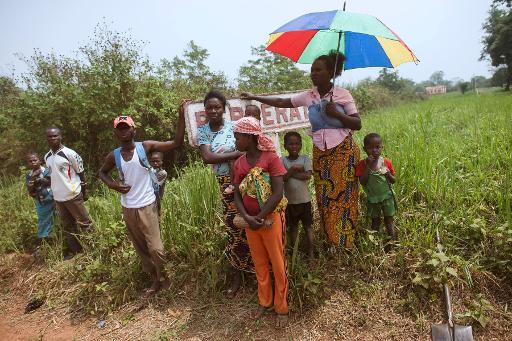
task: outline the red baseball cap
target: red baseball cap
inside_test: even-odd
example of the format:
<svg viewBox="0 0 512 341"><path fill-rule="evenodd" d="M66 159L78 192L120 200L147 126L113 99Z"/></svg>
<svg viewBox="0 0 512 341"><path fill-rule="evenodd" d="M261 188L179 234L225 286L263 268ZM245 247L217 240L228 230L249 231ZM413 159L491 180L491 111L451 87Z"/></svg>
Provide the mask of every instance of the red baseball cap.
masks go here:
<svg viewBox="0 0 512 341"><path fill-rule="evenodd" d="M119 116L114 119L114 123L113 124L115 129L120 123L124 123L132 127L135 127L135 124L133 120L130 116L122 115L123 116Z"/></svg>

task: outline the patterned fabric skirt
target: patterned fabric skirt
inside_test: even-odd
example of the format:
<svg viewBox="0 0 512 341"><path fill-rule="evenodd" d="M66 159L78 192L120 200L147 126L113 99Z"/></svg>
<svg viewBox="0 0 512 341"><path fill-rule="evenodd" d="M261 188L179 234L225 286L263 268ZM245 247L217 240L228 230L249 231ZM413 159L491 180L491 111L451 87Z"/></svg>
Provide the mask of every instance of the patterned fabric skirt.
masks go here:
<svg viewBox="0 0 512 341"><path fill-rule="evenodd" d="M359 192L358 187L358 180L355 176L355 168L359 161L360 153L359 148L353 140L352 136L348 135L343 142L334 148L323 151L313 145L313 165L316 195L316 198L322 225L329 239L332 244L342 246L348 249L352 249L354 242L357 228Z"/></svg>
<svg viewBox="0 0 512 341"><path fill-rule="evenodd" d="M236 269L248 272L254 273L254 267L246 237L245 230L239 228L234 225L233 220L237 212L237 211L234 201L234 194L225 194L224 191L231 183L230 176L217 176L217 178L220 188L224 210L224 219L228 236L228 241L224 253L230 264Z"/></svg>

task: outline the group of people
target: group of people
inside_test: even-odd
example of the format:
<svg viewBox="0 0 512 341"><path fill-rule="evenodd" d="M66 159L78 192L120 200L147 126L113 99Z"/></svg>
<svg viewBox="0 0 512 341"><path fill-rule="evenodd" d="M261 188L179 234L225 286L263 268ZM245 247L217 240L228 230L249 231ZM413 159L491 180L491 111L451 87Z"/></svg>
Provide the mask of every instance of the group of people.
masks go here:
<svg viewBox="0 0 512 341"><path fill-rule="evenodd" d="M262 97L247 93L241 94L241 98L283 108L308 107L313 145L313 162L308 156L300 154L302 143L301 133L291 131L284 135L284 146L289 155L280 158L271 139L262 132L259 107L247 104L244 117L234 122L224 119L227 101L220 91L209 91L203 100L208 122L198 128L197 137L200 154L204 162L211 165L218 181L224 209L224 217L228 240L224 252L230 266L230 284L225 293L233 298L241 285L243 272L256 273L259 306L255 313L256 318L270 310L277 312L277 326L287 323L288 309L287 297L288 283L286 267L286 237L288 228L291 244L295 244L300 223L305 230L306 252L310 258L314 258L313 214L308 182L313 175L321 225L331 244L350 250L355 241L359 203L359 182L365 190L373 228L378 229L383 215L387 230L392 240L396 239L393 217L396 212L396 204L391 186L395 179L395 173L390 160L381 157L382 138L374 132L364 137L364 149L368 157L360 161L359 148L352 137L353 131L361 129L361 120L349 90L333 86L331 80L341 73L344 58L339 53L319 56L311 66L311 77L314 87L290 98ZM179 109L179 119L174 140L163 142L153 141L135 142L135 122L128 116L119 116L114 121L114 132L121 146L108 154L99 172L100 178L108 187L121 193L121 202L128 235L141 259L144 270L150 274L153 282L144 295L150 295L168 287L171 283L164 269L166 258L160 235L159 216L159 201L165 176L155 168L161 168L162 153L182 146L184 135L184 104ZM39 237L47 237L49 217L55 200L68 238L68 246L72 253L79 252L79 242L76 238L80 231L90 229L91 221L83 204L86 196L82 162L78 154L62 145L60 131L51 127L46 134L52 150L44 157L48 169L43 168L36 155L31 154L28 160L32 170L27 176L28 191L34 196L39 217ZM116 168L119 180L114 180L110 174ZM275 279L272 286L271 273Z"/></svg>
<svg viewBox="0 0 512 341"><path fill-rule="evenodd" d="M38 220L38 237L41 242L49 236L53 228L55 208L57 209L63 226L67 248L64 258L69 259L83 250L77 236L92 228L92 222L84 203L87 199L87 184L85 180L82 158L73 150L64 146L60 129L55 127L46 129L46 137L51 150L43 157L43 161L37 153L32 152L27 155L27 164L31 170L26 175L26 183L29 194L34 198Z"/></svg>
<svg viewBox="0 0 512 341"><path fill-rule="evenodd" d="M226 99L220 92L210 91L203 100L208 122L198 128L197 139L203 161L212 166L218 180L223 199L225 224L229 238L224 252L231 266L231 283L226 293L233 297L240 287L242 272L256 272L259 306L256 316L260 315L271 308L277 313L278 325L285 324L288 312L287 297L288 285L285 262L285 237L287 228L293 245L296 241L299 222L305 230L306 252L310 258L314 253L313 242L311 197L308 186L309 178L314 177L316 200L320 217L320 223L330 242L334 245L349 249L353 247L357 225L359 201L358 186L360 182L367 194L368 212L372 220L372 228L378 229L383 215L391 240L396 239L393 216L396 212L396 204L391 186L395 179L395 173L390 160L381 157L383 145L381 137L375 133L368 134L364 140L364 149L368 156L360 161L359 149L352 136L353 131L361 129L361 120L352 97L348 90L334 86L331 80L340 74L343 67L343 56L332 54L318 57L311 66L311 77L314 87L290 98L278 98L242 93L241 98L283 108L308 107L313 145L313 162L305 155L301 155L302 137L298 132L287 132L284 137L284 146L289 155L279 159L272 141L261 131L259 107L252 105L247 105L244 117L233 123L223 118L226 106ZM274 291L270 277L270 268L274 276Z"/></svg>

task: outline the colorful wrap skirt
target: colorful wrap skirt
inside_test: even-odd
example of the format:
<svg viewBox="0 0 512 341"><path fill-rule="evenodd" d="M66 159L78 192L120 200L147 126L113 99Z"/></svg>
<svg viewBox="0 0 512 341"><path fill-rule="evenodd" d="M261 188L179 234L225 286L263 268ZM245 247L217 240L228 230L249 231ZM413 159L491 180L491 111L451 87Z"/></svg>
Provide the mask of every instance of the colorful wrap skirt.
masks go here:
<svg viewBox="0 0 512 341"><path fill-rule="evenodd" d="M224 211L224 218L228 240L224 253L230 264L235 268L239 270L254 273L254 266L247 240L245 230L239 228L234 225L233 220L237 212L237 211L234 201L234 193L227 194L223 191L231 184L230 176L216 176L220 187Z"/></svg>
<svg viewBox="0 0 512 341"><path fill-rule="evenodd" d="M353 248L357 227L359 190L358 187L358 180L355 174L355 168L359 161L360 153L359 148L353 140L352 136L348 135L342 143L333 148L323 151L313 145L313 166L317 204L319 211L322 225L331 243L349 249Z"/></svg>

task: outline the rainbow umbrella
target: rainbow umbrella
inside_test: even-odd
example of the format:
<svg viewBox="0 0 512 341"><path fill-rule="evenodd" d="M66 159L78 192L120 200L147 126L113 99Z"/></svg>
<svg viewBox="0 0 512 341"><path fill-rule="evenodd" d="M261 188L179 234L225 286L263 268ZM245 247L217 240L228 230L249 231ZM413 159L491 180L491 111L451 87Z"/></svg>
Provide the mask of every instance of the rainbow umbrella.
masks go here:
<svg viewBox="0 0 512 341"><path fill-rule="evenodd" d="M385 67L392 68L407 62L413 62L418 63L419 61L407 45L390 29L378 19L370 15L334 10L336 11L319 12L306 14L295 19L282 26L270 34L266 49L289 58L295 62L307 64L313 63L316 57L336 50L343 53L346 58L344 70L359 68L374 67Z"/></svg>

